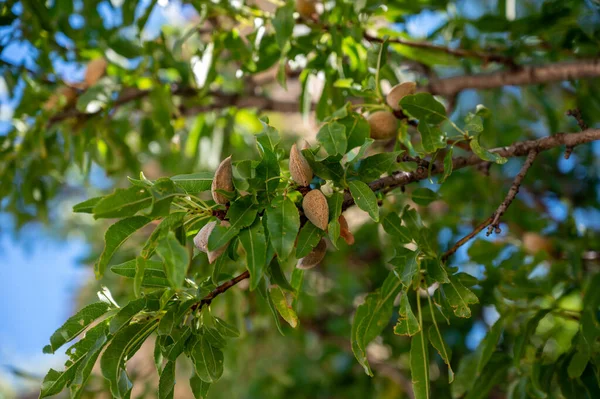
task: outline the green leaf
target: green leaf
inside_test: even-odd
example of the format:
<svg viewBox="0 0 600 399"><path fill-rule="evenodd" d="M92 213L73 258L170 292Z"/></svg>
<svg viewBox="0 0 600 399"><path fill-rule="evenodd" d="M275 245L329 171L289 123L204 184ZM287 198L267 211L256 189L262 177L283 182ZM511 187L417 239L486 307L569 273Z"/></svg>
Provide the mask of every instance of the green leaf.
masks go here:
<svg viewBox="0 0 600 399"><path fill-rule="evenodd" d="M468 132L479 133L483 132L484 128L483 124L483 120L481 116L472 113L468 113L466 117L465 118L466 125L464 126L464 130Z"/></svg>
<svg viewBox="0 0 600 399"><path fill-rule="evenodd" d="M299 213L297 208L289 197L276 199L266 210L267 220L267 227L269 234L269 238L272 245L279 258L283 260L288 258L293 248L300 226Z"/></svg>
<svg viewBox="0 0 600 399"><path fill-rule="evenodd" d="M209 389L211 385L211 383L202 380L198 376L194 371L190 379L190 386L195 399L206 399L208 394Z"/></svg>
<svg viewBox="0 0 600 399"><path fill-rule="evenodd" d="M358 207L369 214L369 215L375 222L379 222L379 209L376 196L375 195L368 185L361 181L350 181L349 184L350 191L353 198Z"/></svg>
<svg viewBox="0 0 600 399"><path fill-rule="evenodd" d="M175 361L168 361L161 373L160 376L158 388L158 399L171 399L174 397L175 379Z"/></svg>
<svg viewBox="0 0 600 399"><path fill-rule="evenodd" d="M298 324L298 318L295 312L289 303L283 290L278 286L276 286L268 290L275 307L281 316L292 328L296 328Z"/></svg>
<svg viewBox="0 0 600 399"><path fill-rule="evenodd" d="M394 213L390 213L383 218L382 223L385 232L394 237L400 245L401 244L408 243L412 241L411 232L407 227L401 225L402 222L398 214Z"/></svg>
<svg viewBox="0 0 600 399"><path fill-rule="evenodd" d="M163 261L166 276L173 288L181 288L187 273L187 271L189 264L189 254L185 247L180 244L172 231L170 231L165 238L160 241L156 250L157 254Z"/></svg>
<svg viewBox="0 0 600 399"><path fill-rule="evenodd" d="M428 188L421 187L413 191L412 195L412 199L416 204L424 206L428 205L432 202L440 198L439 194Z"/></svg>
<svg viewBox="0 0 600 399"><path fill-rule="evenodd" d="M401 298L399 312L399 317L397 323L394 328L394 334L401 335L412 336L418 333L421 329L419 323L412 310L408 297L407 293L402 293Z"/></svg>
<svg viewBox="0 0 600 399"><path fill-rule="evenodd" d="M453 170L453 147L450 147L446 153L444 157L443 163L444 167L444 172L441 178L439 179L438 183L440 184L446 181L447 178L452 174Z"/></svg>
<svg viewBox="0 0 600 399"><path fill-rule="evenodd" d="M331 220L328 225L327 230L328 235L332 244L336 249L337 247L337 242L340 236L340 232L341 228L339 221L337 219L335 220Z"/></svg>
<svg viewBox="0 0 600 399"><path fill-rule="evenodd" d="M432 124L436 125L447 119L445 107L439 102L429 93L417 93L417 94L405 96L400 100L400 104L403 110L408 112L410 115L419 120L419 127L424 122L427 124Z"/></svg>
<svg viewBox="0 0 600 399"><path fill-rule="evenodd" d="M294 11L294 2L288 2L285 5L278 8L275 13L275 17L272 19L272 23L275 30L275 36L279 47L282 51L284 49L292 34L295 23L293 15Z"/></svg>
<svg viewBox="0 0 600 399"><path fill-rule="evenodd" d="M267 271L271 284L276 284L280 287L293 293L294 289L288 281L282 269L279 261L277 257L273 257L271 261L268 266Z"/></svg>
<svg viewBox="0 0 600 399"><path fill-rule="evenodd" d="M84 340L94 341L92 345L88 347L87 345L79 348L78 352L85 354L81 361L74 363L79 363L77 370L69 386L71 398L80 398L83 392L82 388L84 387L102 350L108 341L107 327L106 323L97 325L94 329L87 332ZM80 346L83 340L78 342ZM98 333L95 332L97 328Z"/></svg>
<svg viewBox="0 0 600 399"><path fill-rule="evenodd" d="M250 289L253 290L257 287L262 277L267 260L266 259L266 246L267 244L263 225L259 219L256 223L249 228L242 230L239 235L240 241L246 253L246 261L248 270L250 273Z"/></svg>
<svg viewBox="0 0 600 399"><path fill-rule="evenodd" d="M477 366L479 359L479 352L474 352L464 356L461 360L459 364L455 379L450 388L454 398L462 397L467 392L471 390L477 379Z"/></svg>
<svg viewBox="0 0 600 399"><path fill-rule="evenodd" d="M142 283L143 286L152 287L168 287L169 283L164 272L164 267L162 262L156 261L146 260L145 263L144 277ZM136 274L136 259L134 259L111 267L111 271L116 274L129 278L135 278Z"/></svg>
<svg viewBox="0 0 600 399"><path fill-rule="evenodd" d="M450 350L447 346L438 328L437 329L435 325L431 325L428 331L429 340L432 345L437 351L442 359L448 367L449 383L452 383L454 379L454 373L451 367L450 363L452 354Z"/></svg>
<svg viewBox="0 0 600 399"><path fill-rule="evenodd" d="M381 288L366 296L365 302L357 307L352 324L351 337L351 344L352 350L356 358L369 376L373 375L368 362L366 349L369 342L377 337L389 323L393 309L393 301L401 287L401 283L393 273L389 273Z"/></svg>
<svg viewBox="0 0 600 399"><path fill-rule="evenodd" d="M256 181L260 184L259 189L266 189L268 194L273 194L279 185L279 179L277 179L281 173L276 154L268 149L263 152L261 161L256 168Z"/></svg>
<svg viewBox="0 0 600 399"><path fill-rule="evenodd" d="M507 158L502 157L496 153L491 152L486 149L482 147L479 141L480 139L480 135L477 135L470 140L470 147L473 152L482 159L487 161L494 162L498 164L503 164L507 162Z"/></svg>
<svg viewBox="0 0 600 399"><path fill-rule="evenodd" d="M591 356L589 352L585 352L577 351L570 360L567 370L569 377L573 379L581 377L587 365L590 360Z"/></svg>
<svg viewBox="0 0 600 399"><path fill-rule="evenodd" d="M426 123L420 122L417 129L421 135L421 143L425 152L428 153L434 153L437 149L444 148L446 145L444 138L444 134L441 129L437 126Z"/></svg>
<svg viewBox="0 0 600 399"><path fill-rule="evenodd" d="M346 127L338 122L329 122L322 126L317 134L317 140L321 143L328 154L331 155L345 154L347 148Z"/></svg>
<svg viewBox="0 0 600 399"><path fill-rule="evenodd" d="M78 213L89 213L89 214L93 213L94 207L105 197L94 197L73 206L73 212Z"/></svg>
<svg viewBox="0 0 600 399"><path fill-rule="evenodd" d="M479 301L475 294L467 288L454 276L449 276L450 283L442 285L443 291L447 299L449 304L453 309L455 315L459 317L468 318L471 316L471 311L469 305L478 303Z"/></svg>
<svg viewBox="0 0 600 399"><path fill-rule="evenodd" d="M134 281L134 294L137 298L141 295L143 282L145 276L146 260L143 256L137 256L136 259L136 267Z"/></svg>
<svg viewBox="0 0 600 399"><path fill-rule="evenodd" d="M141 255L147 259L151 257L156 248L158 241L166 237L169 231L174 231L183 225L184 218L187 214L187 212L178 212L180 211L171 213L163 219L160 223L154 230L142 248Z"/></svg>
<svg viewBox="0 0 600 399"><path fill-rule="evenodd" d="M260 122L263 126L263 130L256 137L258 144L262 147L262 151L266 153L267 152L274 153L277 145L280 141L280 136L278 132L275 128L271 126L267 123L261 120Z"/></svg>
<svg viewBox="0 0 600 399"><path fill-rule="evenodd" d="M215 326L218 331L224 336L227 337L236 338L240 336L238 329L234 326L217 317L214 317Z"/></svg>
<svg viewBox="0 0 600 399"><path fill-rule="evenodd" d="M525 353L526 345L528 344L531 337L534 333L539 323L552 309L541 309L534 314L528 321L525 325L524 329L515 339L513 350L513 358L515 367L519 367L521 360Z"/></svg>
<svg viewBox="0 0 600 399"><path fill-rule="evenodd" d="M152 220L143 216L134 216L129 218L123 219L110 226L105 233L105 247L99 259L94 266L96 278L101 278L103 275L107 266L116 250L135 232L150 222Z"/></svg>
<svg viewBox="0 0 600 399"><path fill-rule="evenodd" d="M257 209L255 205L253 204L251 196L244 196L231 203L230 207L227 213L227 219L229 220L231 227L238 230L249 226L256 220Z"/></svg>
<svg viewBox="0 0 600 399"><path fill-rule="evenodd" d="M43 352L49 354L53 353L64 344L72 340L82 332L94 321L106 313L111 308L106 302L98 302L89 305L83 308L73 316L68 319L63 325L54 332L50 338L50 345L48 345L43 348Z"/></svg>
<svg viewBox="0 0 600 399"><path fill-rule="evenodd" d="M308 220L305 225L301 228L296 245L296 258L300 259L304 257L309 254L312 250L319 242L321 238L322 234L322 230L318 228Z"/></svg>
<svg viewBox="0 0 600 399"><path fill-rule="evenodd" d="M343 124L346 128L347 142L347 150L353 149L353 148L361 146L365 143L365 140L373 141L369 138L370 132L370 126L368 122L362 115L357 113L354 113L348 117L338 121Z"/></svg>
<svg viewBox="0 0 600 399"><path fill-rule="evenodd" d="M497 346L501 336L503 330L504 324L502 317L495 322L495 323L481 342L478 349L480 353L477 365L477 374L480 375L489 361Z"/></svg>
<svg viewBox="0 0 600 399"><path fill-rule="evenodd" d="M173 342L163 347L164 351L164 357L171 361L176 361L180 354L184 351L186 343L190 337L192 332L191 327L187 326L182 329L175 329L172 331L170 336Z"/></svg>
<svg viewBox="0 0 600 399"><path fill-rule="evenodd" d="M114 337L109 345L104 352L100 361L102 375L110 382L110 390L114 398L122 398L126 396L128 388L131 384L124 370L126 359L130 359L139 348L141 344L151 333L158 324L153 320L146 323L138 323L132 324L120 330Z"/></svg>
<svg viewBox="0 0 600 399"><path fill-rule="evenodd" d="M366 181L370 181L379 178L384 173L388 172L397 161L398 155L402 152L390 152L386 153L382 153L373 155L361 160L357 172L361 180Z"/></svg>
<svg viewBox="0 0 600 399"><path fill-rule="evenodd" d="M429 372L429 355L427 338L422 330L414 336L411 341L410 360L411 377L413 386L413 391L416 399L430 399Z"/></svg>
<svg viewBox="0 0 600 399"><path fill-rule="evenodd" d="M181 187L189 194L194 194L210 190L212 182L214 175L212 172L197 172L199 173L188 174L184 174L173 176L170 179Z"/></svg>
<svg viewBox="0 0 600 399"><path fill-rule="evenodd" d="M119 312L111 319L109 327L109 333L114 334L124 326L130 322L134 316L144 309L146 305L146 298L141 298L131 301L125 306L119 310Z"/></svg>
<svg viewBox="0 0 600 399"><path fill-rule="evenodd" d="M270 310L274 318L278 330L283 336L284 334L279 318L278 312L271 298L268 288L269 283L266 278L265 281L258 286L258 290L262 297L266 300Z"/></svg>
<svg viewBox="0 0 600 399"><path fill-rule="evenodd" d="M196 373L201 380L210 383L217 381L221 376L223 372L223 354L221 350L212 346L206 336L200 335L196 343L191 352L191 356L195 367Z"/></svg>
<svg viewBox="0 0 600 399"><path fill-rule="evenodd" d="M136 215L135 213L150 206L153 200L149 192L142 188L133 186L127 189L117 189L111 194L102 198L93 208L94 218L119 218Z"/></svg>
<svg viewBox="0 0 600 399"><path fill-rule="evenodd" d="M412 251L403 247L398 247L395 252L395 256L388 262L395 266L394 272L405 287L409 287L413 280L419 269L418 259L419 251Z"/></svg>

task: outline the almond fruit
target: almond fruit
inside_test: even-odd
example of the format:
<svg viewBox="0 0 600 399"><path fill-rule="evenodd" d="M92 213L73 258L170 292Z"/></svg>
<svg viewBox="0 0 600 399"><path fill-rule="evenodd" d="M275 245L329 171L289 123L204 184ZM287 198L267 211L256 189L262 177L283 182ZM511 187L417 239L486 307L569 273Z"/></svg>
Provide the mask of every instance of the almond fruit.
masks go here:
<svg viewBox="0 0 600 399"><path fill-rule="evenodd" d="M370 126L370 137L374 139L388 139L392 138L396 135L398 126L397 120L393 113L386 111L378 111L371 114L367 119Z"/></svg>
<svg viewBox="0 0 600 399"><path fill-rule="evenodd" d="M314 267L321 262L324 257L326 253L327 246L325 240L321 239L319 243L315 247L309 254L299 260L296 266L299 269L304 269L302 270L310 269Z"/></svg>
<svg viewBox="0 0 600 399"><path fill-rule="evenodd" d="M346 218L342 215L341 214L338 220L338 221L340 225L340 236L345 240L348 245L353 245L355 241L354 237L350 230L349 229L348 224Z"/></svg>
<svg viewBox="0 0 600 399"><path fill-rule="evenodd" d="M305 18L310 18L315 14L316 14L315 0L296 0L296 10L300 15L301 16Z"/></svg>
<svg viewBox="0 0 600 399"><path fill-rule="evenodd" d="M64 107L69 107L73 105L77 97L77 92L74 88L68 87L60 87L50 96L43 106L44 110L49 111L56 109L60 109ZM64 97L64 104L60 102Z"/></svg>
<svg viewBox="0 0 600 399"><path fill-rule="evenodd" d="M304 213L310 222L311 222L317 227L323 230L326 230L328 224L329 212L327 201L323 193L317 189L313 189L304 196L302 206Z"/></svg>
<svg viewBox="0 0 600 399"><path fill-rule="evenodd" d="M230 201L226 196L218 192L218 190L221 190L229 192L233 192L234 190L232 175L232 171L231 156L222 161L215 173L214 178L212 182L211 189L212 196L215 202L219 204L226 204Z"/></svg>
<svg viewBox="0 0 600 399"><path fill-rule="evenodd" d="M298 185L303 186L308 186L313 177L313 172L308 163L308 162L301 152L298 149L296 144L293 144L291 148L289 160L289 170L292 178Z"/></svg>
<svg viewBox="0 0 600 399"><path fill-rule="evenodd" d="M104 58L98 58L89 62L84 77L84 81L87 87L93 86L99 79L103 77L106 72L107 67L108 63Z"/></svg>
<svg viewBox="0 0 600 399"><path fill-rule="evenodd" d="M221 255L225 252L229 244L228 243L217 249L213 251L208 251L208 242L210 235L214 229L217 224L215 220L206 224L198 233L194 238L194 243L197 248L201 251L207 253L209 262L211 264ZM228 221L222 221L220 225L227 227L230 225Z"/></svg>
<svg viewBox="0 0 600 399"><path fill-rule="evenodd" d="M393 87L386 97L386 102L392 109L397 110L401 109L399 103L401 99L408 95L414 94L416 90L416 83L412 82L404 82Z"/></svg>

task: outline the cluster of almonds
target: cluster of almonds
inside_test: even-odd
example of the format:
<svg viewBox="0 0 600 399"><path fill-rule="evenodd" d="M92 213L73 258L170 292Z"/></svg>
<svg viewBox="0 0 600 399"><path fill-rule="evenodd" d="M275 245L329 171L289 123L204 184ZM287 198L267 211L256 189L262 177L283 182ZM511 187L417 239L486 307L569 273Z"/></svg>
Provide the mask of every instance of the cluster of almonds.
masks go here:
<svg viewBox="0 0 600 399"><path fill-rule="evenodd" d="M56 108L59 104L61 97L65 97L65 104L68 108L74 105L78 95L78 90L84 90L92 86L100 80L105 75L108 64L106 60L102 57L93 60L88 63L84 77L84 81L80 83L58 88L49 98L44 104L43 107L46 111L50 111Z"/></svg>
<svg viewBox="0 0 600 399"><path fill-rule="evenodd" d="M398 127L397 119L393 112L386 111L377 111L369 115L368 120L370 127L370 134L371 138L380 140L391 139L396 135ZM387 104L395 111L400 111L401 109L399 103L402 98L408 95L414 94L416 89L416 84L413 82L404 82L393 87L386 97Z"/></svg>
<svg viewBox="0 0 600 399"><path fill-rule="evenodd" d="M321 230L327 230L329 218L329 210L326 198L320 189L312 189L303 197L302 208L308 220ZM212 197L216 203L224 205L228 203L230 199L221 192L234 192L231 156L221 162L215 173L211 188ZM300 186L308 187L313 177L313 172L306 159L294 144L291 149L289 161L289 168L292 179ZM206 224L197 234L194 239L195 246L201 251L207 253L208 259L211 264L227 250L228 243L213 251L208 251L208 240L216 225L216 220ZM326 241L322 238L312 251L297 262L297 269L309 269L316 266L324 258L327 248ZM350 246L354 243L354 238L343 215L339 215L340 235ZM222 221L221 226L229 227L228 221Z"/></svg>

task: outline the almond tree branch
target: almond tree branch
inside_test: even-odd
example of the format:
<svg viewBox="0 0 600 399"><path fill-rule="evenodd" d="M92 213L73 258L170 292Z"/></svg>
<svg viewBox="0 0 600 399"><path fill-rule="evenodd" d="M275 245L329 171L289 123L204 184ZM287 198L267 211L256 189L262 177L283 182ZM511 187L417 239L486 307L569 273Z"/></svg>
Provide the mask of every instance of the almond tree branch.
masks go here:
<svg viewBox="0 0 600 399"><path fill-rule="evenodd" d="M230 288L242 281L250 277L249 271L247 269L246 271L222 284L217 287L207 295L198 302L191 307L192 310L201 309L205 305L209 306L213 299L219 295L225 292Z"/></svg>
<svg viewBox="0 0 600 399"><path fill-rule="evenodd" d="M474 230L458 241L454 244L452 248L445 252L442 257L442 261L444 261L452 255L463 245L474 237L480 232L484 229L492 222L493 218L491 216L483 222L478 225Z"/></svg>
<svg viewBox="0 0 600 399"><path fill-rule="evenodd" d="M509 146L489 150L506 158L525 156L532 151L540 152L563 146L575 146L593 141L600 140L600 129L588 129L584 131L576 133L558 133L554 135L535 140L517 142ZM428 178L429 174L428 170L424 168L420 168L413 172L397 172L391 175L375 180L368 185L373 191L378 192L386 193L395 188ZM459 157L453 159L453 170L461 169L466 167L488 162L473 154L469 156ZM431 175L441 174L443 171L443 162L439 161L431 165ZM343 204L343 209L346 209L354 204L351 194L346 191Z"/></svg>
<svg viewBox="0 0 600 399"><path fill-rule="evenodd" d="M493 231L498 235L501 231L499 224L499 219L506 211L515 198L518 192L523 180L532 164L537 156L537 150L532 150L528 155L520 171L515 177L513 182L504 200L497 209L493 215L493 219L488 228L487 235L488 237Z"/></svg>
<svg viewBox="0 0 600 399"><path fill-rule="evenodd" d="M595 77L600 76L600 59L593 59L577 61L551 64L539 66L524 66L514 70L466 76L460 76L435 80L421 90L434 94L445 96L452 96L466 89L489 89L512 85L519 86Z"/></svg>

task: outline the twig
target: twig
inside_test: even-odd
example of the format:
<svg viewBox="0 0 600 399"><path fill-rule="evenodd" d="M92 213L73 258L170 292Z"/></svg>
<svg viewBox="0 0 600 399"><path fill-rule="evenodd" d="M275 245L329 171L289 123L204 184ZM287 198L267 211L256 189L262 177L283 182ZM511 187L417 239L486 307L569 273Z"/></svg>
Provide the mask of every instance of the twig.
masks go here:
<svg viewBox="0 0 600 399"><path fill-rule="evenodd" d="M480 224L471 232L455 243L452 248L451 248L443 254L442 259L444 261L448 259L452 255L463 245L474 237L480 232L484 229L492 222L493 218L491 216Z"/></svg>
<svg viewBox="0 0 600 399"><path fill-rule="evenodd" d="M498 235L501 231L499 224L499 219L506 211L515 198L518 192L523 180L534 161L537 155L537 151L532 150L528 155L520 171L515 177L513 182L504 200L497 209L493 216L493 220L488 229L486 235L489 236L493 231Z"/></svg>
<svg viewBox="0 0 600 399"><path fill-rule="evenodd" d="M595 77L600 76L600 59L591 59L562 63L556 63L539 66L524 66L517 70L512 70L483 74L479 74L464 76L459 76L431 81L429 85L420 90L443 96L452 96L466 89L490 89L512 85L519 86Z"/></svg>
<svg viewBox="0 0 600 399"><path fill-rule="evenodd" d="M566 112L567 117L568 116L572 116L576 120L578 125L582 131L587 130L588 126L583 119L581 112L579 109L571 109ZM574 148L568 146L565 151L564 155L564 159L569 159L572 153L573 149Z"/></svg>
<svg viewBox="0 0 600 399"><path fill-rule="evenodd" d="M518 142L506 147L495 148L490 151L506 158L525 156L532 151L540 152L563 146L574 146L595 141L600 139L600 129L587 129L586 131L575 133L558 133L541 139ZM431 171L425 170L417 170L413 172L397 172L385 177L373 181L369 185L372 191L385 193L399 187L429 178L429 174L434 175L442 173L444 169L442 160L431 165ZM470 166L478 165L489 161L483 160L473 153L472 155L461 157L457 157L453 159L453 170L457 170ZM349 192L345 192L343 207L344 210L353 205L354 201Z"/></svg>
<svg viewBox="0 0 600 399"><path fill-rule="evenodd" d="M217 287L207 295L194 305L190 308L193 310L200 309L205 305L209 306L213 299L219 295L225 292L230 288L242 281L250 277L249 271L246 271L222 284Z"/></svg>

